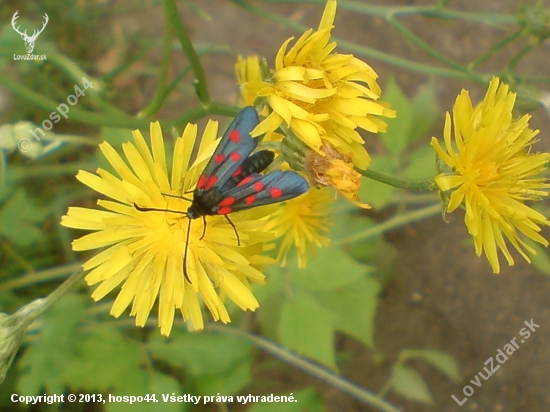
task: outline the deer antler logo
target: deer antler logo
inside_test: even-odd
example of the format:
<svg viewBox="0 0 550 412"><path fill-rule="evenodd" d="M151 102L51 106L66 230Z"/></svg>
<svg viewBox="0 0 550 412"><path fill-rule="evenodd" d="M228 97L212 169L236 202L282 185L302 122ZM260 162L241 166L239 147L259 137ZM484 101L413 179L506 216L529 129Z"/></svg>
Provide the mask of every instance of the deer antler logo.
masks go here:
<svg viewBox="0 0 550 412"><path fill-rule="evenodd" d="M27 31L21 32L15 24L18 17L18 11L16 11L12 18L11 23L13 28L16 32L20 34L25 43L25 47L29 55L34 50L35 42L38 36L44 29L49 21L49 17L45 12L44 17L44 21L41 30L34 30L31 36L27 35Z"/></svg>

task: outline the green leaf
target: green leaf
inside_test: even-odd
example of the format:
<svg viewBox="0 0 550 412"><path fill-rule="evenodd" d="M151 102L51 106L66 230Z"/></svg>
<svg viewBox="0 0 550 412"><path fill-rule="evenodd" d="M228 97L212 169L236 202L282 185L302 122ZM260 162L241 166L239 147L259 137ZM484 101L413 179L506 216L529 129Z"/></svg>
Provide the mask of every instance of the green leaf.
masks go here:
<svg viewBox="0 0 550 412"><path fill-rule="evenodd" d="M397 363L392 370L391 383L393 389L398 393L410 399L424 403L429 404L433 403L431 395L428 388L421 375L414 370L405 366L400 363Z"/></svg>
<svg viewBox="0 0 550 412"><path fill-rule="evenodd" d="M362 201L368 203L375 209L380 209L387 205L393 194L396 189L392 186L364 177L361 180L361 186L359 192L359 196ZM368 168L380 173L392 176L396 174L394 162L390 157L384 156L374 156Z"/></svg>
<svg viewBox="0 0 550 412"><path fill-rule="evenodd" d="M187 403L169 402L163 402L162 394L168 394L176 396L184 395L181 387L177 381L173 378L153 370L145 370L136 364L136 371L127 371L116 386L106 393L121 397L128 396L144 397L141 402L107 402L106 411L111 412L180 412L188 410L191 405Z"/></svg>
<svg viewBox="0 0 550 412"><path fill-rule="evenodd" d="M29 246L39 241L42 235L41 231L35 226L43 222L49 212L46 208L39 207L34 204L32 199L27 198L24 189L18 189L11 199L6 201L0 210L0 235L20 246Z"/></svg>
<svg viewBox="0 0 550 412"><path fill-rule="evenodd" d="M117 386L109 391L114 396L144 396L144 394L150 393L150 378L148 372L138 369L137 369L131 373L126 373L122 379L118 382ZM106 412L147 412L150 410L150 406L154 404L153 402L134 403L130 404L129 402L107 402Z"/></svg>
<svg viewBox="0 0 550 412"><path fill-rule="evenodd" d="M288 263L286 268L282 268L277 265L270 265L265 267L265 271L266 277L264 285L252 284L252 290L256 298L260 304L260 306L266 301L279 294L283 287L285 286L284 281L284 275L289 266Z"/></svg>
<svg viewBox="0 0 550 412"><path fill-rule="evenodd" d="M217 335L196 334L174 331L169 339L155 335L148 344L152 354L170 364L178 366L184 366L189 373L196 376L208 374L209 375L224 373L246 360L250 359L250 344L238 337Z"/></svg>
<svg viewBox="0 0 550 412"><path fill-rule="evenodd" d="M281 343L286 347L319 362L332 369L336 370L335 356L333 344L334 320L334 316L323 307L310 298L302 295L298 296L295 295L294 298L287 300L283 305L281 312L281 320L279 326L279 335Z"/></svg>
<svg viewBox="0 0 550 412"><path fill-rule="evenodd" d="M260 325L263 336L272 340L278 340L278 331L280 320L281 309L284 302L286 300L282 293L277 294L266 301L262 301L260 308L256 313L257 318Z"/></svg>
<svg viewBox="0 0 550 412"><path fill-rule="evenodd" d="M249 412L324 412L325 409L322 398L316 390L312 388L308 388L292 394L295 402L285 402L273 403L259 402L254 404L245 411ZM290 396L292 393L282 393L278 396ZM267 393L265 396L269 396Z"/></svg>
<svg viewBox="0 0 550 412"><path fill-rule="evenodd" d="M181 412L189 409L189 405L187 403L167 402L163 402L162 398L162 394L173 394L177 397L184 394L180 384L175 378L155 371L152 371L149 385L150 389L149 393L154 393L158 402L157 403L151 402L147 403L150 412Z"/></svg>
<svg viewBox="0 0 550 412"><path fill-rule="evenodd" d="M196 377L195 381L198 391L202 395L210 395L219 393L225 396L230 395L234 395L242 390L251 383L251 359L246 359L234 365L229 369L222 373L212 374L206 374Z"/></svg>
<svg viewBox="0 0 550 412"><path fill-rule="evenodd" d="M426 180L432 178L436 175L436 159L435 152L431 146L425 145L413 151L408 158L409 163L403 174L407 179L414 180Z"/></svg>
<svg viewBox="0 0 550 412"><path fill-rule="evenodd" d="M398 257L398 252L396 247L391 243L384 240L384 238L378 238L372 263L375 268L376 268L372 275L373 279L377 280L383 289L388 285L396 273Z"/></svg>
<svg viewBox="0 0 550 412"><path fill-rule="evenodd" d="M140 374L140 365L145 361L143 349L139 343L124 337L114 326L97 326L88 332L82 332L78 334L78 345L79 359L74 361L71 369L66 375L72 389L77 389L81 387L102 391L107 391L114 387L119 387L121 381L125 381L129 375Z"/></svg>
<svg viewBox="0 0 550 412"><path fill-rule="evenodd" d="M322 250L320 254L309 262L306 268L302 269L295 269L295 273L291 279L292 283L305 289L314 290L331 290L340 288L365 276L368 271L366 266L358 263L352 259L346 254L339 249L334 247L330 247Z"/></svg>
<svg viewBox="0 0 550 412"><path fill-rule="evenodd" d="M388 124L387 132L380 135L384 144L390 153L397 154L403 153L408 144L412 125L412 111L410 102L397 83L394 77L391 76L386 86L382 95L381 100L391 103L391 108L397 111L397 118L388 118L383 120Z"/></svg>
<svg viewBox="0 0 550 412"><path fill-rule="evenodd" d="M460 382L462 378L461 377L456 363L452 356L442 352L434 350L414 349L409 349L401 351L400 358L402 360L415 358L423 360L447 376L455 382Z"/></svg>
<svg viewBox="0 0 550 412"><path fill-rule="evenodd" d="M336 317L335 323L335 328L348 334L354 337L369 347L374 348L374 324L378 302L378 297L380 290L380 285L376 280L368 278L363 278L345 286L339 290L318 292L315 295L324 308L330 310Z"/></svg>
<svg viewBox="0 0 550 412"><path fill-rule="evenodd" d="M345 245L345 250L347 254L358 262L369 265L369 269L371 277L379 281L381 285L386 285L391 279L395 273L397 252L393 245L385 241L382 236L377 236L355 241ZM376 222L366 216L355 213L339 213L335 220L334 230L331 233L333 238L342 240L347 238L355 233L362 233L376 225ZM353 233L351 233L349 228L353 228Z"/></svg>
<svg viewBox="0 0 550 412"><path fill-rule="evenodd" d="M435 82L432 79L422 86L418 93L413 97L411 107L412 125L410 133L409 141L414 142L423 137L427 137L427 135L434 127L440 118L440 110L435 89Z"/></svg>
<svg viewBox="0 0 550 412"><path fill-rule="evenodd" d="M75 331L82 317L85 305L85 301L83 297L72 294L64 297L60 300L44 315L38 339L28 347L18 363L21 370L21 376L17 384L18 392L28 395L37 395L45 388L48 393L63 393L67 385L66 372L72 368L77 359L76 346L78 342Z"/></svg>
<svg viewBox="0 0 550 412"><path fill-rule="evenodd" d="M376 224L372 219L356 209L355 210L348 212L337 213L334 218L334 225L331 231L331 238L337 241L345 239L351 236L355 233L360 233L365 231ZM363 259L366 253L370 255L373 239L368 239L364 240L358 240L351 245L345 243L344 248L345 252L351 257L361 263L366 263L366 259ZM353 231L349 229L353 227Z"/></svg>

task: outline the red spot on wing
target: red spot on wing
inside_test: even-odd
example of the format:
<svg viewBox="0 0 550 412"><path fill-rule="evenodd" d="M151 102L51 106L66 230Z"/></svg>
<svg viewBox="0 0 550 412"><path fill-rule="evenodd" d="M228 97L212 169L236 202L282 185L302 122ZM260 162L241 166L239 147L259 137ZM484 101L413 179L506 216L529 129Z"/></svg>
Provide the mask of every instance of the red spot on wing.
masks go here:
<svg viewBox="0 0 550 412"><path fill-rule="evenodd" d="M219 164L225 159L225 155L222 153L220 154L219 154L215 156L214 157L214 161Z"/></svg>
<svg viewBox="0 0 550 412"><path fill-rule="evenodd" d="M217 176L213 175L209 177L206 183L205 189L208 190L215 184L218 180Z"/></svg>
<svg viewBox="0 0 550 412"><path fill-rule="evenodd" d="M281 189L276 187L270 189L270 194L272 198L276 198L280 197L283 193Z"/></svg>
<svg viewBox="0 0 550 412"><path fill-rule="evenodd" d="M217 214L222 215L228 214L232 212L232 209L229 207L227 206L223 206L225 207L220 207L217 212Z"/></svg>
<svg viewBox="0 0 550 412"><path fill-rule="evenodd" d="M241 174L242 170L242 166L239 166L231 176L231 177L235 177Z"/></svg>
<svg viewBox="0 0 550 412"><path fill-rule="evenodd" d="M230 133L229 138L232 142L237 143L240 141L241 135L240 137L240 132L237 130L232 130Z"/></svg>
<svg viewBox="0 0 550 412"><path fill-rule="evenodd" d="M234 152L230 153L229 157L235 162L239 161L241 159L241 155L237 152Z"/></svg>
<svg viewBox="0 0 550 412"><path fill-rule="evenodd" d="M227 197L220 202L218 206L222 207L227 206L229 206L236 202L236 198L234 197Z"/></svg>
<svg viewBox="0 0 550 412"><path fill-rule="evenodd" d="M247 205L251 205L255 202L256 198L255 194L250 196L246 197L245 200L244 200Z"/></svg>
<svg viewBox="0 0 550 412"><path fill-rule="evenodd" d="M207 181L207 177L203 175L201 175L197 183L197 188L199 189L203 189L206 184Z"/></svg>
<svg viewBox="0 0 550 412"><path fill-rule="evenodd" d="M259 192L263 190L265 186L264 185L261 181L259 181L254 184L254 190L257 192Z"/></svg>
<svg viewBox="0 0 550 412"><path fill-rule="evenodd" d="M248 183L252 180L253 180L253 176L249 176L243 179L243 180L239 182L237 186L241 186Z"/></svg>

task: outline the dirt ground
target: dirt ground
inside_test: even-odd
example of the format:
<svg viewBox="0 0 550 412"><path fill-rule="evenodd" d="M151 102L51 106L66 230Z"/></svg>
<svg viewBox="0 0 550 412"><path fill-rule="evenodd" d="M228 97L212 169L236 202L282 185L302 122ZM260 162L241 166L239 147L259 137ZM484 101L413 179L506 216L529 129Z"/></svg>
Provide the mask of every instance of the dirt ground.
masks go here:
<svg viewBox="0 0 550 412"><path fill-rule="evenodd" d="M457 385L425 365L417 365L428 384L436 403L430 408L390 394L388 400L408 412L435 411L550 411L550 355L547 344L550 340L550 281L516 255L516 267L504 267L500 275L494 275L485 259L475 257L460 211L450 216L448 225L438 216L390 233L386 237L399 249L398 272L383 294L375 333L376 345L385 355L385 361L375 365L370 351L353 341L342 337L339 347L353 354L353 362L341 363L341 374L356 384L375 392L381 388L399 352L405 348L437 349L450 354L457 360L464 381ZM229 1L197 1L212 17L212 22L206 24L189 16L193 41L229 44L236 52L245 55L256 53L272 59L279 44L291 34L289 30L248 14ZM415 33L451 58L465 63L503 37L502 29L470 22L437 20L415 17L401 19ZM397 35L382 18L371 18L339 10L334 36L417 61L434 64L433 60ZM462 389L485 366L484 362L513 338L519 336L519 331L531 318L540 327L489 380L483 382L467 402L460 406L450 397L454 394L461 401ZM213 95L227 102L235 93L232 56L217 56L205 59ZM371 59L365 59L377 70L383 86L390 73L395 74L400 84L410 96L429 78L425 75L402 70ZM436 78L441 107L449 109L461 88L469 88L473 99L480 99L485 91L475 83ZM317 24L322 7L309 5L259 5L313 27ZM520 3L512 0L491 0L484 2L457 0L449 2L449 7L461 11L514 12ZM373 409L321 383L315 383L325 395L330 411L369 411ZM520 64L521 73L549 75L550 49L547 45ZM541 146L548 150L548 127L550 119L541 109L533 113L532 127L541 129ZM288 375L278 377L282 388L293 389L314 381L289 368ZM481 66L484 71L498 70L514 48ZM382 5L432 5L434 1L378 1ZM532 5L536 1L524 1Z"/></svg>

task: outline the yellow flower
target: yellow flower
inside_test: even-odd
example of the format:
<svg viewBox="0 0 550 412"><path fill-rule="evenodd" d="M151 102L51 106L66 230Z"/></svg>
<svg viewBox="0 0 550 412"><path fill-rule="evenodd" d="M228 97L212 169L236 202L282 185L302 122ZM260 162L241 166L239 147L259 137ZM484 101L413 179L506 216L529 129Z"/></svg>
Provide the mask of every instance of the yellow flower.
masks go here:
<svg viewBox="0 0 550 412"><path fill-rule="evenodd" d="M478 256L484 252L496 274L500 271L497 249L501 250L509 265L513 265L514 261L505 242L506 238L529 263L531 261L525 252L536 253L522 239L521 234L547 247L548 243L539 233L541 225L550 225L546 217L526 205L525 201L539 200L548 194L546 190L550 186L545 179L537 176L545 170L550 157L549 153L529 153L538 131L528 128L529 114L513 120L512 112L516 97L505 84L499 84L499 78L493 78L482 103L473 108L467 91L463 90L457 98L453 110L453 120L447 112L444 130L445 150L434 137L431 143L442 161L450 170L437 176L434 180L444 193L451 192L446 211L451 212L461 205L466 209L465 222L469 232L474 238L475 249Z"/></svg>
<svg viewBox="0 0 550 412"><path fill-rule="evenodd" d="M235 67L235 72L238 84L242 85L249 81L262 81L261 64L260 58L257 56L252 56L245 58L239 55ZM241 107L250 106L254 106L254 103L257 97L256 94L241 86L240 89L241 94L240 105Z"/></svg>
<svg viewBox="0 0 550 412"><path fill-rule="evenodd" d="M245 58L241 56L238 56L235 68L236 77L240 88L241 97L238 102L240 107L253 106L256 101L257 97L256 93L250 91L246 88L242 86L243 85L250 81L262 81L262 71L267 71L267 68L264 69L265 61L263 61L257 56L252 56ZM262 142L279 142L285 137L280 133L273 131L266 133L262 138ZM257 108L260 115L266 116L269 115L268 107L264 107Z"/></svg>
<svg viewBox="0 0 550 412"><path fill-rule="evenodd" d="M305 168L313 182L320 186L332 186L347 199L359 206L366 209L371 209L370 205L365 203L361 203L358 194L361 183L361 176L354 168L352 162L353 154L343 155L338 152L329 144L323 143L322 150L326 156L320 156L316 152L310 151L305 155Z"/></svg>
<svg viewBox="0 0 550 412"><path fill-rule="evenodd" d="M122 283L121 289L111 309L111 314L118 318L132 302L130 316L136 316L136 326L144 326L158 296L158 324L163 335L169 335L173 325L175 309L179 309L191 330L203 329L202 301L215 319L226 323L231 321L222 298L227 296L243 310L255 310L259 305L249 288L249 282L264 283L264 275L250 265L264 263L266 259L258 255L274 235L265 231L266 213L270 208L258 208L232 214L231 218L238 231L240 243L238 247L235 231L223 216L206 216L207 228L201 219L193 220L190 225L185 213L191 202L179 196L191 193L203 168L217 145L217 122L209 122L203 135L196 160L190 161L197 133L197 125L188 125L180 138L176 141L170 175L167 167L162 133L159 122L154 122L150 128L152 151L139 131L132 132L135 143L122 144L127 163L107 141L100 145L101 150L119 177L103 169L97 169L97 175L79 170L77 180L113 200L99 200L98 204L106 210L71 207L62 220L62 226L95 231L72 242L73 250L103 249L82 266L90 272L85 279L90 286L100 283L91 296L96 302ZM140 208L155 208L163 211L139 211L135 205ZM190 282L184 278L184 263ZM187 249L187 262L182 261ZM189 241L185 242L190 228Z"/></svg>
<svg viewBox="0 0 550 412"><path fill-rule="evenodd" d="M282 126L287 128L308 146L321 154L323 141L329 143L343 154L353 153L354 165L366 169L371 159L363 145L364 141L356 129L360 128L375 133L386 130L386 124L376 116L395 117L395 112L389 109L387 104L377 101L382 93L376 80L378 75L369 65L353 56L335 53L336 43L330 42L337 4L336 0L328 0L317 31L307 30L288 51L287 48L293 37L285 41L277 53L274 70L270 79L259 79L250 75L240 76L239 81L248 95L262 98L272 112L252 131L255 136L271 132ZM250 68L245 72L250 73L257 73Z"/></svg>
<svg viewBox="0 0 550 412"><path fill-rule="evenodd" d="M275 213L271 215L267 225L267 230L273 230L278 238L282 238L277 260L281 262L281 266L286 265L287 255L292 247L297 248L298 266L302 268L306 267L309 252L315 248L326 247L331 241L322 234L328 232L328 227L331 223L329 218L330 208L334 201L329 188L311 189L305 194L295 199L290 200L280 205Z"/></svg>

